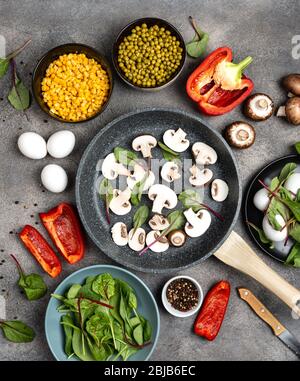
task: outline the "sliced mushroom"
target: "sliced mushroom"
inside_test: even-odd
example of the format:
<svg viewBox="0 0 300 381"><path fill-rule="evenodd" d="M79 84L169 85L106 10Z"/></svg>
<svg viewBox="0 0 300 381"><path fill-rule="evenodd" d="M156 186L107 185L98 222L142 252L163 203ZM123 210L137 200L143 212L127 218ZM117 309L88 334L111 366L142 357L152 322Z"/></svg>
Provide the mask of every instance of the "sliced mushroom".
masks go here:
<svg viewBox="0 0 300 381"><path fill-rule="evenodd" d="M194 156L197 165L207 165L216 163L218 157L216 152L213 148L206 144L201 142L197 142L193 144L192 148L192 152Z"/></svg>
<svg viewBox="0 0 300 381"><path fill-rule="evenodd" d="M163 136L163 140L166 146L167 146L171 149L176 152L184 152L189 146L189 140L186 139L186 133L180 128L176 131L171 129L166 131L165 132Z"/></svg>
<svg viewBox="0 0 300 381"><path fill-rule="evenodd" d="M153 229L151 230L161 231L169 227L170 225L170 224L167 218L162 215L158 214L154 214L152 218L149 221L149 226Z"/></svg>
<svg viewBox="0 0 300 381"><path fill-rule="evenodd" d="M127 178L127 183L128 187L132 190L136 184L144 179L146 175L147 175L147 179L146 179L143 187L143 191L147 190L154 184L155 180L155 176L153 172L152 171L148 171L148 175L146 169L145 171L144 167L138 164L134 164L134 172L128 177Z"/></svg>
<svg viewBox="0 0 300 381"><path fill-rule="evenodd" d="M168 239L172 246L179 247L183 246L185 244L186 240L186 235L184 231L182 230L176 229L178 230L174 230L168 234Z"/></svg>
<svg viewBox="0 0 300 381"><path fill-rule="evenodd" d="M169 161L171 162L166 162L163 166L161 170L161 175L162 179L170 183L180 178L181 176L178 164L175 163L175 162Z"/></svg>
<svg viewBox="0 0 300 381"><path fill-rule="evenodd" d="M150 187L148 194L149 199L153 201L152 212L154 213L161 214L163 208L172 209L176 207L177 203L177 196L175 192L171 189L165 185L161 184L155 184Z"/></svg>
<svg viewBox="0 0 300 381"><path fill-rule="evenodd" d="M189 180L190 184L196 187L202 186L206 184L211 180L213 176L213 172L209 169L208 168L200 169L195 165L193 165L189 170L191 174L191 175L189 178Z"/></svg>
<svg viewBox="0 0 300 381"><path fill-rule="evenodd" d="M184 212L184 214L187 220L187 222L185 226L185 231L188 236L193 237L198 237L202 235L206 232L209 227L211 223L211 216L209 212L205 209L201 209L196 213L190 208Z"/></svg>
<svg viewBox="0 0 300 381"><path fill-rule="evenodd" d="M281 106L278 110L276 115L280 117L284 116L287 118L288 122L294 125L299 125L300 123L300 97L294 97L290 98L287 102L285 106Z"/></svg>
<svg viewBox="0 0 300 381"><path fill-rule="evenodd" d="M119 215L124 215L130 212L131 208L130 198L131 196L131 191L128 187L123 191L119 191L121 190L115 189L113 191L113 197L109 205L109 207L114 214Z"/></svg>
<svg viewBox="0 0 300 381"><path fill-rule="evenodd" d="M249 124L245 122L239 121L233 123L226 127L225 133L225 137L228 143L235 148L244 149L249 147L254 143L256 135L254 128Z"/></svg>
<svg viewBox="0 0 300 381"><path fill-rule="evenodd" d="M151 245L150 250L157 253L164 252L169 249L169 242L167 238L165 237L163 237L159 238L160 234L159 232L155 231L151 231L147 234L146 239L146 245L149 246ZM158 241L153 244L152 243L157 240Z"/></svg>
<svg viewBox="0 0 300 381"><path fill-rule="evenodd" d="M134 139L132 143L132 148L136 151L141 151L142 154L144 158L150 158L152 157L151 150L157 145L157 141L156 138L151 135L143 135Z"/></svg>
<svg viewBox="0 0 300 381"><path fill-rule="evenodd" d="M130 171L122 164L117 162L114 153L110 153L112 154L107 155L102 164L102 166L101 170L104 177L110 180L116 179L118 175L123 175L128 176L130 175Z"/></svg>
<svg viewBox="0 0 300 381"><path fill-rule="evenodd" d="M244 106L244 114L251 119L257 121L263 121L267 119L272 116L274 109L274 104L272 100L268 95L261 93L257 93L252 95L245 101Z"/></svg>
<svg viewBox="0 0 300 381"><path fill-rule="evenodd" d="M122 222L116 222L111 229L112 237L113 241L119 246L126 246L128 242L128 234L126 225Z"/></svg>
<svg viewBox="0 0 300 381"><path fill-rule="evenodd" d="M218 202L222 202L227 198L229 191L229 190L228 186L226 182L220 179L216 179L212 182L211 187L211 194L213 199Z"/></svg>
<svg viewBox="0 0 300 381"><path fill-rule="evenodd" d="M290 74L283 78L282 83L283 87L289 92L293 94L295 96L300 96L300 74Z"/></svg>
<svg viewBox="0 0 300 381"><path fill-rule="evenodd" d="M131 249L135 251L140 251L144 248L145 244L146 234L145 230L142 228L138 228L134 233L134 229L131 229L128 235L128 244Z"/></svg>

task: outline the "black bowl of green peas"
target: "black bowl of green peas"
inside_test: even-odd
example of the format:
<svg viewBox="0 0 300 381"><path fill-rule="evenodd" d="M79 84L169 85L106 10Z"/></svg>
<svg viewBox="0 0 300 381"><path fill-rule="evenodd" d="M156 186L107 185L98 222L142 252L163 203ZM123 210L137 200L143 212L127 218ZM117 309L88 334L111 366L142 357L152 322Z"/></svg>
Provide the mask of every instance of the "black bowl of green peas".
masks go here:
<svg viewBox="0 0 300 381"><path fill-rule="evenodd" d="M122 29L117 38L113 48L113 64L118 74L127 84L136 89L146 91L153 91L162 89L171 84L178 77L182 70L186 59L186 52L184 40L178 30L168 22L162 19L156 18L141 18L130 23Z"/></svg>

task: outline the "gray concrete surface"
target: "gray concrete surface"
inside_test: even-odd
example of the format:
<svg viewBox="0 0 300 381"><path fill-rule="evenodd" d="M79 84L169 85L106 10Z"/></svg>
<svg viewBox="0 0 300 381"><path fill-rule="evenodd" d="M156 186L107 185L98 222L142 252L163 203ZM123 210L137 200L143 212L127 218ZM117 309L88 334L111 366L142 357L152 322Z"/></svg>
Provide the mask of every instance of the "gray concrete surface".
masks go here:
<svg viewBox="0 0 300 381"><path fill-rule="evenodd" d="M192 14L199 22L202 28L210 33L209 50L225 45L232 46L236 61L250 54L255 59L246 73L255 80L256 90L268 93L278 106L284 101L285 95L278 81L286 73L299 71L299 61L291 57L291 37L300 33L300 0L230 0L143 0L87 0L83 1L59 0L44 1L28 0L0 0L0 34L6 37L9 52L31 37L33 42L18 59L20 74L29 87L31 79L30 75L39 57L54 46L69 42L81 42L97 48L109 57L114 39L120 28L135 18L152 15L164 18L175 24L187 40L193 36L187 17ZM116 79L114 92L108 108L101 116L90 122L75 126L65 126L46 117L34 102L28 112L29 122L9 105L6 99L9 83L8 78L3 79L0 84L0 122L0 259L5 261L0 267L0 295L6 298L8 318L20 318L35 327L37 336L33 343L22 345L10 344L0 336L0 360L53 360L45 339L43 323L48 297L35 302L27 302L16 287L17 272L8 254L14 253L20 258L25 270L42 272L20 244L15 233L25 224L38 222L37 213L45 210L64 200L74 201L74 179L78 163L86 146L99 129L114 118L129 111L150 106L167 106L198 114L196 106L186 96L184 87L187 76L199 61L188 59L182 77L170 87L156 94L137 93ZM231 282L232 294L227 314L219 336L213 343L205 342L191 333L194 318L179 320L168 315L160 305L161 323L161 336L151 360L295 360L296 356L286 348L237 296L235 288L243 285L254 291L277 317L300 338L300 322L293 319L288 308L272 294L246 276L223 264L213 257L204 263L183 272L198 279L206 292L212 284L223 278ZM256 171L271 160L290 152L292 144L300 139L299 129L289 125L283 120L273 117L267 122L255 125L257 136L255 145L248 150L236 152L245 189L249 180ZM66 159L54 160L49 157L35 162L21 156L16 147L16 141L19 134L25 131L35 131L47 137L56 130L69 127L77 136L76 152ZM58 196L42 190L39 180L41 167L50 162L60 163L68 170L71 182L67 192ZM90 265L111 262L90 241L85 259L80 264L73 267L64 264L63 278L78 268ZM300 288L300 277L299 270L283 266L257 250L258 255L269 265L295 286ZM160 304L160 289L170 275L150 275L139 273L140 277L150 286ZM231 113L217 118L207 118L208 123L221 132L226 123L243 118L239 108ZM235 229L249 241L241 219ZM60 280L47 279L48 287L53 290Z"/></svg>

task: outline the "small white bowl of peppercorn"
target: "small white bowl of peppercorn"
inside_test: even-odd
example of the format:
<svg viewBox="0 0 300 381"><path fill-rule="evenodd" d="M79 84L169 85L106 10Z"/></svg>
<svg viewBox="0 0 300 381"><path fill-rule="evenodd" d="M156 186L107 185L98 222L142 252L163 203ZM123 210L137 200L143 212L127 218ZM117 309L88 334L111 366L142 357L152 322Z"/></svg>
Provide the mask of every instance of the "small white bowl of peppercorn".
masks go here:
<svg viewBox="0 0 300 381"><path fill-rule="evenodd" d="M172 315L178 317L188 317L196 313L199 309L203 301L203 294L202 289L200 285L194 278L187 276L180 275L170 279L164 286L162 292L162 302L167 311Z"/></svg>

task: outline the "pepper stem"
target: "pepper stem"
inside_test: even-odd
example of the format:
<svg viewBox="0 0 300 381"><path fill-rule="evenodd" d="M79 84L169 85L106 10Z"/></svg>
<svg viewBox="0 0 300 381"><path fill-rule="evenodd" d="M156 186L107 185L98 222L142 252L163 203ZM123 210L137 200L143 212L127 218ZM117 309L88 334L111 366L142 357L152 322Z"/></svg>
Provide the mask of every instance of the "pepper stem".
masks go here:
<svg viewBox="0 0 300 381"><path fill-rule="evenodd" d="M254 59L250 56L247 57L239 63L237 65L236 63L236 67L241 73L253 60Z"/></svg>
<svg viewBox="0 0 300 381"><path fill-rule="evenodd" d="M15 262L17 266L17 267L20 277L23 277L24 276L24 272L19 262L13 254L11 254L11 256Z"/></svg>
<svg viewBox="0 0 300 381"><path fill-rule="evenodd" d="M9 60L15 57L22 52L25 48L31 41L31 39L28 40L19 48L13 52L9 54L6 58L8 60Z"/></svg>

